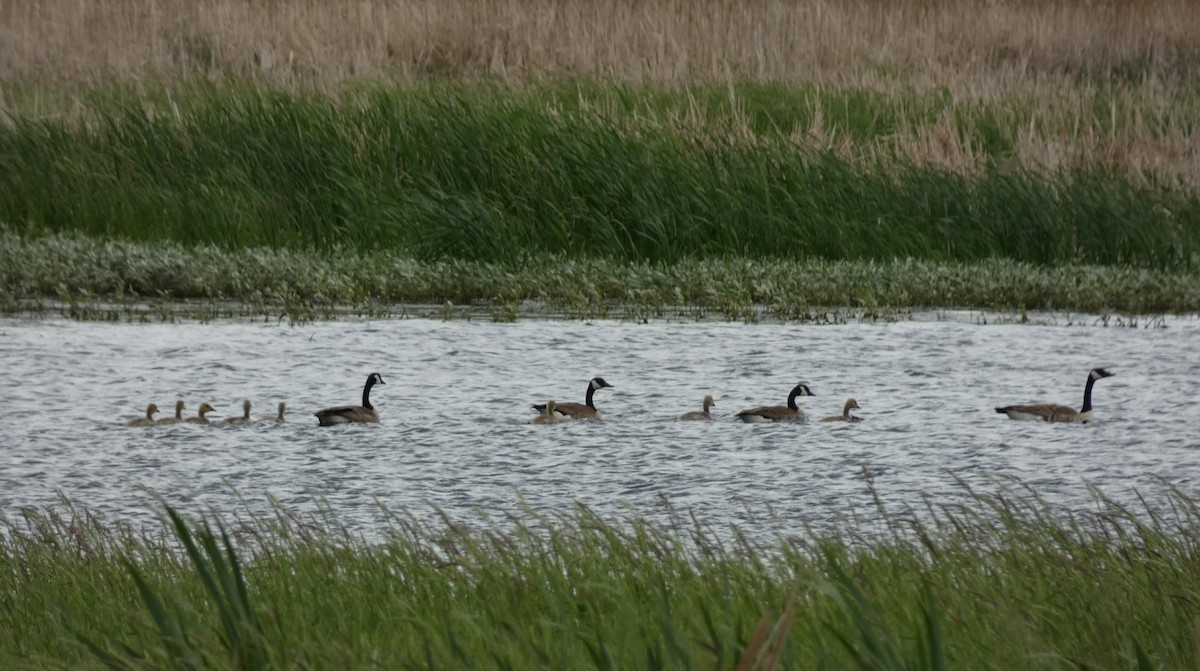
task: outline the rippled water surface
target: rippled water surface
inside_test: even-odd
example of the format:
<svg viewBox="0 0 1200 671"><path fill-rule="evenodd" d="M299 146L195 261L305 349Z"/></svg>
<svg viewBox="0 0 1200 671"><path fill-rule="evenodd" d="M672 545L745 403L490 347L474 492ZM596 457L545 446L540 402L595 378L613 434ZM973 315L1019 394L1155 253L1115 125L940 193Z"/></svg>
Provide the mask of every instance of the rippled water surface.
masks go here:
<svg viewBox="0 0 1200 671"><path fill-rule="evenodd" d="M577 500L604 514L665 515L664 500L718 528L733 522L753 532L796 532L806 524L826 528L840 513L873 511L865 471L888 506L948 503L965 496L960 480L993 492L1007 478L1019 479L1056 504L1087 507L1089 482L1119 501L1136 502L1138 492L1161 499L1167 482L1196 498L1200 440L1200 321L1168 320L1165 328L1105 328L1093 325L983 325L968 319L837 325L524 321L510 324L421 320L345 321L298 326L240 322L158 325L0 319L0 456L0 511L11 517L20 507L56 504L58 493L111 519L145 519L156 512L155 493L187 510L239 511L238 495L253 509L268 510L267 494L301 510L315 510L323 499L346 525L368 532L377 525L380 504L430 516L436 506L459 518L515 510L564 511ZM154 401L169 415L176 399L184 399L191 415L202 400L214 404L217 418L239 415L245 398L253 400L255 417L273 412L278 400L290 405L287 423L232 427L182 425L130 428L123 425ZM1083 426L1010 421L992 410L994 405L1047 400L1079 406L1087 371L1100 364L1117 374L1096 385L1097 421ZM837 414L850 395L862 406L859 424L743 425L733 415L747 406L783 403L789 390L804 380L817 396L800 400L810 417ZM604 421L530 427L531 402L583 400L586 380L600 374L615 386L596 395ZM372 394L383 423L319 428L311 412L324 406L357 403L367 374L376 370L387 382ZM706 392L717 398L714 423L673 421L679 413L697 408Z"/></svg>

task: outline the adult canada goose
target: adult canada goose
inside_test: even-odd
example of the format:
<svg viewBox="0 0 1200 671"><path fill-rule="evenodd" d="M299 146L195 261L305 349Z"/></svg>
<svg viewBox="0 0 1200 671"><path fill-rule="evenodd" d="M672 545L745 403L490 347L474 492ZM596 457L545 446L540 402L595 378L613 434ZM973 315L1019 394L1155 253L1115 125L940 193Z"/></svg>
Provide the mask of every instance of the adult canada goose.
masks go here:
<svg viewBox="0 0 1200 671"><path fill-rule="evenodd" d="M284 416L286 409L286 403L281 401L278 405L278 412L274 415L265 415L260 418L259 422L274 422L281 423L285 421Z"/></svg>
<svg viewBox="0 0 1200 671"><path fill-rule="evenodd" d="M159 424L175 424L183 422L182 412L185 407L184 400L178 400L175 404L175 413L174 417L169 417L160 419L156 422Z"/></svg>
<svg viewBox="0 0 1200 671"><path fill-rule="evenodd" d="M243 403L243 415L238 417L231 417L224 419L222 423L227 424L246 424L250 422L251 401L247 398Z"/></svg>
<svg viewBox="0 0 1200 671"><path fill-rule="evenodd" d="M677 418L680 420L711 420L710 408L715 404L712 395L705 395L703 402L703 411L690 411L682 414Z"/></svg>
<svg viewBox="0 0 1200 671"><path fill-rule="evenodd" d="M1090 371L1085 386L1082 410L1077 411L1068 406L1056 404L1038 404L1005 406L995 408L997 413L1007 414L1010 419L1055 422L1073 422L1086 423L1094 418L1092 402L1093 383L1102 378L1114 375L1101 368L1096 368Z"/></svg>
<svg viewBox="0 0 1200 671"><path fill-rule="evenodd" d="M855 422L862 421L861 417L852 416L849 412L853 409L860 409L860 407L855 399L851 398L845 402L842 415L827 416L820 421L825 422Z"/></svg>
<svg viewBox="0 0 1200 671"><path fill-rule="evenodd" d="M556 413L556 401L550 400L545 404L543 412L532 419L527 423L532 424L553 424L560 421L559 417Z"/></svg>
<svg viewBox="0 0 1200 671"><path fill-rule="evenodd" d="M566 403L556 403L555 412L560 418L583 419L596 419L601 418L593 402L593 396L596 390L613 386L600 377L594 377L589 381L584 404L570 402ZM545 412L546 405L535 403L532 407L540 412Z"/></svg>
<svg viewBox="0 0 1200 671"><path fill-rule="evenodd" d="M805 413L796 406L796 397L801 396L814 396L807 385L802 383L795 386L789 394L786 406L762 406L743 410L737 413L738 418L747 423L762 423L795 420L801 420L805 418Z"/></svg>
<svg viewBox="0 0 1200 671"><path fill-rule="evenodd" d="M157 404L151 403L147 407L145 416L136 418L127 422L127 426L145 426L152 425L156 423L152 416L159 411Z"/></svg>
<svg viewBox="0 0 1200 671"><path fill-rule="evenodd" d="M198 409L198 414L194 417L190 417L184 420L186 423L197 424L210 424L210 420L205 417L205 414L214 410L214 409L208 402L202 402Z"/></svg>
<svg viewBox="0 0 1200 671"><path fill-rule="evenodd" d="M342 406L323 409L313 414L319 419L319 426L326 426L344 423L379 423L379 415L370 402L369 397L371 388L376 384L385 384L380 374L376 372L369 375L364 386L362 398L362 405L354 406Z"/></svg>

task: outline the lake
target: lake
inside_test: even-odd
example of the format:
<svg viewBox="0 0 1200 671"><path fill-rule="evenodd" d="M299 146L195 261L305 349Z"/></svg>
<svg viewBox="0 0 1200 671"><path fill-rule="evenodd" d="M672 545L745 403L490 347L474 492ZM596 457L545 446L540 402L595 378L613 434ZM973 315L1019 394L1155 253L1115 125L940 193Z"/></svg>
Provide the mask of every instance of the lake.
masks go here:
<svg viewBox="0 0 1200 671"><path fill-rule="evenodd" d="M1200 319L1183 317L1154 321L1155 328L1103 327L1090 318L1037 315L1034 324L998 323L974 313L938 313L896 322L828 325L532 320L503 323L432 319L344 320L296 325L247 321L159 324L77 322L64 319L0 318L0 395L6 414L0 429L0 512L11 518L23 507L57 504L59 495L112 521L149 521L160 509L156 495L189 512L267 512L271 495L288 507L311 513L326 504L348 528L369 536L380 521L380 504L432 519L439 508L458 520L513 511L567 511L577 501L604 515L638 514L665 521L669 505L719 529L735 524L753 534L801 533L806 526L827 529L848 513L875 520L872 489L889 510L962 502L969 486L989 492L1019 482L1068 509L1092 507L1089 484L1121 503L1162 505L1169 484L1196 498L1200 463ZM287 423L237 427L180 425L133 428L123 425L155 401L167 417L181 398L192 415L203 400L216 407L215 418L240 415L243 398L252 400L254 417L273 413L279 400L288 402ZM1095 384L1096 421L1085 425L1016 422L994 412L995 405L1043 401L1079 406L1088 370L1103 365L1116 374ZM734 415L742 407L782 403L796 382L809 383L815 396L798 401L811 418L839 414L847 397L857 398L862 423L742 424ZM531 427L532 402L583 400L588 379L599 374L614 386L595 395L604 420ZM386 380L371 393L382 423L318 428L313 410L359 402L364 379L375 370ZM705 393L715 396L714 422L675 422L677 414L698 408Z"/></svg>

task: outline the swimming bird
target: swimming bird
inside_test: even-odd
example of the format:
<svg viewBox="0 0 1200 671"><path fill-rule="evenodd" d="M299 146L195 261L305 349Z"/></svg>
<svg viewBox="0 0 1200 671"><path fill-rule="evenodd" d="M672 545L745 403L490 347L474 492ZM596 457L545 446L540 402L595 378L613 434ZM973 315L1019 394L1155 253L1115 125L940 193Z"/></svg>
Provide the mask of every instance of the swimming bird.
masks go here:
<svg viewBox="0 0 1200 671"><path fill-rule="evenodd" d="M362 398L362 405L354 406L343 406L327 408L313 413L319 420L319 426L326 426L344 423L379 423L379 415L370 402L369 397L371 388L376 384L385 384L380 374L376 372L369 375L364 386Z"/></svg>
<svg viewBox="0 0 1200 671"><path fill-rule="evenodd" d="M795 399L799 396L814 396L807 385L802 383L795 386L789 394L786 406L762 406L743 410L737 413L738 418L747 423L760 423L797 420L805 419L805 413L797 407Z"/></svg>
<svg viewBox="0 0 1200 671"><path fill-rule="evenodd" d="M151 403L147 407L145 416L136 418L127 422L127 426L145 426L152 425L156 423L152 416L159 411L157 404Z"/></svg>
<svg viewBox="0 0 1200 671"><path fill-rule="evenodd" d="M1090 371L1085 386L1082 410L1077 411L1068 406L1056 404L1042 404L1014 405L994 408L997 413L1007 414L1010 419L1055 422L1073 422L1086 423L1094 418L1092 402L1092 393L1094 384L1097 380L1114 375L1102 368L1096 368Z"/></svg>
<svg viewBox="0 0 1200 671"><path fill-rule="evenodd" d="M862 418L850 415L851 409L860 409L860 407L855 399L851 398L844 403L843 414L824 417L820 422L857 422L862 421Z"/></svg>
<svg viewBox="0 0 1200 671"><path fill-rule="evenodd" d="M184 400L178 400L175 404L175 416L173 417L164 418L157 420L157 424L175 424L183 422L182 412L185 407Z"/></svg>
<svg viewBox="0 0 1200 671"><path fill-rule="evenodd" d="M596 390L613 386L600 377L594 377L589 381L584 404L570 402L566 403L556 403L555 412L560 418L583 419L599 419L600 415L593 402L593 396ZM535 403L532 407L540 412L545 411L546 405Z"/></svg>
<svg viewBox="0 0 1200 671"><path fill-rule="evenodd" d="M559 422L560 420L556 413L556 401L550 400L543 407L546 409L540 414L535 417L528 422L530 424L553 424Z"/></svg>
<svg viewBox="0 0 1200 671"><path fill-rule="evenodd" d="M284 416L286 408L286 403L281 401L278 405L278 411L276 415L264 415L258 420L261 422L274 422L281 423L285 421Z"/></svg>
<svg viewBox="0 0 1200 671"><path fill-rule="evenodd" d="M711 420L710 408L715 404L712 395L706 395L703 400L703 411L690 411L682 414L677 418L680 420Z"/></svg>
<svg viewBox="0 0 1200 671"><path fill-rule="evenodd" d="M246 424L250 422L251 401L247 398L243 403L243 415L238 417L231 417L224 419L222 423L227 424Z"/></svg>
<svg viewBox="0 0 1200 671"><path fill-rule="evenodd" d="M190 417L184 420L185 423L198 424L210 424L210 420L205 417L205 414L215 410L208 402L202 402L198 409L198 415L194 417Z"/></svg>

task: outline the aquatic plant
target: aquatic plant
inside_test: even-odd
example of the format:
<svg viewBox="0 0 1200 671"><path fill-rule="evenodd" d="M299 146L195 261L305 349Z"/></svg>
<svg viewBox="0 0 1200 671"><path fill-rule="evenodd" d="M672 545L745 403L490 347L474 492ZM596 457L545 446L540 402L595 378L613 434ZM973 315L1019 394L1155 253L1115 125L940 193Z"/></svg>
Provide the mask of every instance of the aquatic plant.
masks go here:
<svg viewBox="0 0 1200 671"><path fill-rule="evenodd" d="M831 531L770 540L749 538L737 530L716 530L676 512L665 528L639 517L604 519L584 507L543 516L528 510L494 518L429 522L409 512L383 511L385 521L368 542L327 514L307 517L277 505L274 517L239 514L236 523L215 519L191 521L169 509L161 530L107 524L76 509L24 510L0 532L0 628L0 665L68 669L102 662L113 668L452 666L500 668L862 668L866 669L1027 668L1049 658L1093 668L1192 668L1197 662L1193 626L1200 608L1188 595L1199 590L1200 512L1192 500L1166 486L1167 509L1129 510L1097 494L1093 511L1059 509L1018 486L990 494L972 493L968 503L880 513L885 524L862 529L845 520Z"/></svg>
<svg viewBox="0 0 1200 671"><path fill-rule="evenodd" d="M301 319L335 317L340 314L463 316L509 320L525 315L648 317L674 315L697 318L829 320L844 317L886 318L911 308L973 308L1008 311L1057 310L1144 315L1200 311L1200 278L1189 272L1163 272L1120 266L1071 265L1048 267L997 259L974 263L901 260L887 262L716 258L684 258L668 265L543 255L512 264L456 260L420 261L392 252L361 252L349 249L313 251L253 247L231 250L212 245L185 245L171 242L137 243L69 233L25 236L0 226L0 306L4 311L63 312L81 318L169 319L173 316L280 315Z"/></svg>

